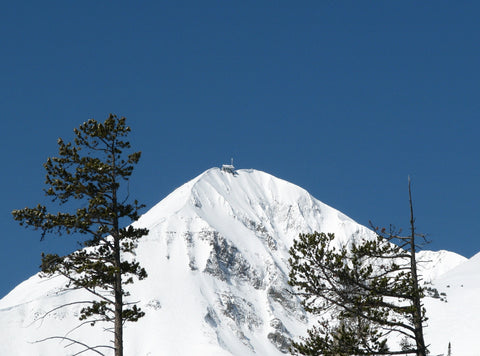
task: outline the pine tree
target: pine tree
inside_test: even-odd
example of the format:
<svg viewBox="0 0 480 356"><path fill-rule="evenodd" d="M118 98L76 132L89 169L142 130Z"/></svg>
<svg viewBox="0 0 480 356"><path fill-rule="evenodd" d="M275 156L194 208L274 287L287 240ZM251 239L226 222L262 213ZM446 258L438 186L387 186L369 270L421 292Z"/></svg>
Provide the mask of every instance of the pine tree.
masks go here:
<svg viewBox="0 0 480 356"><path fill-rule="evenodd" d="M132 227L129 223L138 219L138 210L144 207L136 201L128 203L128 190L125 186L141 156L141 152L127 153L131 146L125 138L131 130L125 123L126 119L111 114L102 124L91 118L74 130L74 141L67 143L58 138L58 157L50 157L44 165L46 172L46 196L59 205L63 207L63 211L53 213L45 206L40 204L33 208L27 208L12 211L13 216L20 224L41 231L41 240L47 233L76 235L84 248L62 257L57 254L42 254L41 276L63 275L68 280L65 289L84 289L92 293L92 299L81 310L79 317L81 324L94 325L98 322L109 322L113 324L114 346L100 346L113 348L116 356L123 356L123 323L136 321L145 314L136 304L126 303L124 298L130 294L123 288L137 279L144 279L148 274L133 257L138 239L147 234L149 230ZM81 341L69 340L88 349L100 353L96 347L90 347ZM122 224L130 225L122 228Z"/></svg>
<svg viewBox="0 0 480 356"><path fill-rule="evenodd" d="M289 282L296 290L297 294L301 299L306 311L321 316L319 324L308 331L308 335L297 342L292 343L292 355L376 355L415 354L419 356L425 356L427 351L423 337L423 324L426 320L425 311L421 302L424 292L419 285L415 255L417 234L415 230L410 185L409 181L410 214L411 235L404 237L395 231L375 228L376 238L336 247L334 234L317 233L300 234L290 250L289 262L291 267ZM403 338L399 350L390 350L387 346L387 338L393 335Z"/></svg>

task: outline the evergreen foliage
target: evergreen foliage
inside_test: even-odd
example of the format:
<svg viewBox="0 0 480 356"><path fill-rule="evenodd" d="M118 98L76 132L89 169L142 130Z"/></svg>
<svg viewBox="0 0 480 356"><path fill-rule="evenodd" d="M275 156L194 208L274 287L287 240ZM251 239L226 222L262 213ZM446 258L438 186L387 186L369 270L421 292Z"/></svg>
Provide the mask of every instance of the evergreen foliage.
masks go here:
<svg viewBox="0 0 480 356"><path fill-rule="evenodd" d="M132 204L128 202L128 181L141 156L140 152L128 153L131 146L125 138L131 130L125 123L125 118L110 114L103 124L91 119L74 129L75 141L66 143L59 137L58 142L59 156L48 158L44 166L46 170L46 196L63 207L63 211L52 213L44 205L12 211L13 216L20 224L41 231L41 240L48 233L60 235L82 235L81 243L84 248L65 256L54 254L42 254L41 276L64 275L68 280L66 288L87 290L95 296L81 311L79 317L83 324L87 323L93 325L99 321L113 322L115 356L123 356L123 323L137 320L145 314L137 305L124 302L124 297L129 296L124 286L133 283L135 279L144 279L148 274L133 257L138 239L147 234L149 230L131 227L120 227L138 219L138 210L144 207L135 200ZM74 212L69 211L72 206L78 207Z"/></svg>
<svg viewBox="0 0 480 356"><path fill-rule="evenodd" d="M308 334L298 342L293 341L291 351L295 355L376 355L415 354L419 356L425 356L427 352L423 337L423 324L426 320L425 311L420 301L425 291L419 286L415 258L415 237L420 236L415 233L413 214L411 207L411 236L401 237L393 228L388 231L376 228L377 237L337 247L334 234L317 233L301 234L290 249L290 267L289 284L294 287L306 311L320 316L319 324L308 330ZM402 339L397 350L388 350L387 339L392 336Z"/></svg>

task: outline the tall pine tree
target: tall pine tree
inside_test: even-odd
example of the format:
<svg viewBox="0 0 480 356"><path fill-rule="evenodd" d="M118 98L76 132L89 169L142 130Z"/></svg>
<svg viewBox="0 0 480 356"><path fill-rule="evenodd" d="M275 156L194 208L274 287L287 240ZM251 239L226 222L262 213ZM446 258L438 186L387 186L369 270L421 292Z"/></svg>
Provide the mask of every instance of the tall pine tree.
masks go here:
<svg viewBox="0 0 480 356"><path fill-rule="evenodd" d="M63 275L68 281L65 287L69 289L84 289L92 293L92 300L82 308L79 317L83 324L87 323L94 325L98 322L112 322L114 337L113 345L101 346L114 348L116 356L123 356L123 326L125 322L136 321L145 314L136 304L126 303L124 297L129 295L124 287L138 279L146 278L147 273L134 258L134 252L138 239L147 234L149 230L131 227L130 223L138 219L138 212L143 206L136 201L129 203L128 182L133 171L141 156L140 152L128 152L132 145L124 139L131 130L125 123L125 119L111 114L102 124L92 118L74 130L74 141L67 143L58 138L58 156L49 158L44 165L46 172L46 194L52 201L63 207L63 211L53 213L44 205L12 211L13 216L20 224L41 231L41 240L47 233L77 235L84 248L65 256L54 254L42 254L41 276ZM88 346L84 342L69 340L90 350L100 353L97 348Z"/></svg>

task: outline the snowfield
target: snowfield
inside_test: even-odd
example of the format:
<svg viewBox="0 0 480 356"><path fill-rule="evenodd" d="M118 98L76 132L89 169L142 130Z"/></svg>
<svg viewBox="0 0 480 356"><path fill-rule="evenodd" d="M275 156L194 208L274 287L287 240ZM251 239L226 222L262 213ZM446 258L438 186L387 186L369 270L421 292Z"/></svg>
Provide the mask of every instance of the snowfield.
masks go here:
<svg viewBox="0 0 480 356"><path fill-rule="evenodd" d="M303 311L298 299L288 292L288 250L299 233L318 231L335 233L338 244L373 235L370 230L314 198L302 188L262 172L254 170L238 170L235 175L213 167L174 191L140 218L134 225L148 228L151 232L139 242L136 257L149 274L148 278L129 287L132 301L137 301L147 315L136 323L127 324L125 331L125 355L147 356L174 355L178 356L283 355L287 352L290 338L304 334L313 319ZM18 286L0 301L0 355L72 355L82 350L81 346L70 346L68 341L57 339L34 343L50 336L65 336L92 345L108 345L112 335L102 330L109 325L84 326L74 329L79 323L77 317L81 305L76 304L44 314L60 305L91 298L88 293L81 291L63 291L63 278L42 279L35 275ZM429 319L425 337L433 355L446 354L449 341L452 346L452 355L480 356L480 268L480 254L470 260L448 251L422 251L419 256L423 278L441 293L441 298L424 298ZM109 356L113 352L105 348L100 350Z"/></svg>

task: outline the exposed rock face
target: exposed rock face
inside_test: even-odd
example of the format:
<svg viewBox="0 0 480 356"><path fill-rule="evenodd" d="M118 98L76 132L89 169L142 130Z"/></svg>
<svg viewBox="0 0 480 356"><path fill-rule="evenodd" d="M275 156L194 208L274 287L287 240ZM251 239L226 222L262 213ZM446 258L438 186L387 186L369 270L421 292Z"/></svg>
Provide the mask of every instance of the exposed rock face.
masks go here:
<svg viewBox="0 0 480 356"><path fill-rule="evenodd" d="M262 287L262 276L261 272L255 270L237 248L232 244L215 232L211 233L213 237L211 241L212 248L204 272L216 277L223 281L230 282L234 279L238 281L242 281L248 283L257 289Z"/></svg>
<svg viewBox="0 0 480 356"><path fill-rule="evenodd" d="M270 325L275 331L269 333L267 336L270 341L277 349L283 353L288 353L289 349L291 345L291 341L292 336L284 326L280 319L276 318L271 320Z"/></svg>

